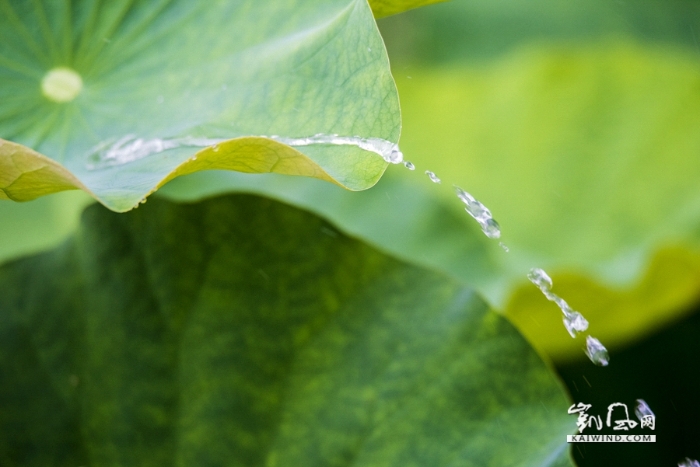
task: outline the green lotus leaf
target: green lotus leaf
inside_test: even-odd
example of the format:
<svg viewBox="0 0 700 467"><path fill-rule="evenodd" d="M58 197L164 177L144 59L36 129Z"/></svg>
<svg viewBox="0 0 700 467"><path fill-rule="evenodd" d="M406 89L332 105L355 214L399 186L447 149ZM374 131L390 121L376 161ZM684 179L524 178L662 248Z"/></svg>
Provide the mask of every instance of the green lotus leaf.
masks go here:
<svg viewBox="0 0 700 467"><path fill-rule="evenodd" d="M316 216L268 199L237 195L184 206L157 199L128 214L114 214L96 204L86 210L78 234L54 251L5 264L0 270L0 453L3 465L177 465L432 466L463 465L568 466L566 435L575 429L575 420L567 414L568 402L558 380L516 330L470 290L441 275L391 258L347 236Z"/></svg>
<svg viewBox="0 0 700 467"><path fill-rule="evenodd" d="M329 134L348 139L375 139L389 145L397 142L400 128L398 101L385 49L366 0L188 2L184 1L105 1L87 0L71 3L4 1L0 4L0 138L0 199L23 201L66 189L83 189L114 211L127 211L172 177L200 170L223 169L259 173L271 172L320 178L356 191L368 188L380 178L387 164L379 154L355 144L327 144ZM298 141L318 135L327 135L309 145Z"/></svg>

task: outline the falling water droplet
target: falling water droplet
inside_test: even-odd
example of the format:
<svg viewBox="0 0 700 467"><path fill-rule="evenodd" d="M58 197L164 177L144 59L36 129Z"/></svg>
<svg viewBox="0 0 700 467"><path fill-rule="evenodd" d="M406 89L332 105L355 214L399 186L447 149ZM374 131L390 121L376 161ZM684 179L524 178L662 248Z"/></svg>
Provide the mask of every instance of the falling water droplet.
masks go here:
<svg viewBox="0 0 700 467"><path fill-rule="evenodd" d="M700 462L697 461L686 457L683 461L679 462L678 467L700 467Z"/></svg>
<svg viewBox="0 0 700 467"><path fill-rule="evenodd" d="M544 292L550 290L553 284L552 280L549 276L543 269L537 268L532 268L527 276L529 280Z"/></svg>
<svg viewBox="0 0 700 467"><path fill-rule="evenodd" d="M499 246L506 252L510 252L509 247L506 246L503 242L499 242Z"/></svg>
<svg viewBox="0 0 700 467"><path fill-rule="evenodd" d="M412 171L415 170L415 165L409 161L404 161L404 165L407 169Z"/></svg>
<svg viewBox="0 0 700 467"><path fill-rule="evenodd" d="M574 311L567 311L561 310L564 311L563 322L567 330L573 339L578 333L583 332L587 330L589 325L588 321L578 312Z"/></svg>
<svg viewBox="0 0 700 467"><path fill-rule="evenodd" d="M589 335L586 338L586 354L593 363L600 366L607 366L609 363L609 355L607 350L601 343L598 339Z"/></svg>
<svg viewBox="0 0 700 467"><path fill-rule="evenodd" d="M479 224L484 234L490 238L499 238L501 233L499 224L494 220L489 209L471 195L459 187L454 186L457 197L465 204L465 209Z"/></svg>
<svg viewBox="0 0 700 467"><path fill-rule="evenodd" d="M559 307L563 314L563 322L565 327L573 339L579 333L587 330L589 323L580 313L572 309L566 301L551 291L553 284L552 280L548 274L543 270L539 268L532 268L527 276L530 281L537 286L547 299L553 302Z"/></svg>
<svg viewBox="0 0 700 467"><path fill-rule="evenodd" d="M426 169L425 173L433 183L439 184L442 182L441 181L436 175L434 172L427 170Z"/></svg>
<svg viewBox="0 0 700 467"><path fill-rule="evenodd" d="M635 413L637 417L640 421L645 417L649 416L653 417L655 416L646 402L642 399L637 399L637 404L635 408Z"/></svg>

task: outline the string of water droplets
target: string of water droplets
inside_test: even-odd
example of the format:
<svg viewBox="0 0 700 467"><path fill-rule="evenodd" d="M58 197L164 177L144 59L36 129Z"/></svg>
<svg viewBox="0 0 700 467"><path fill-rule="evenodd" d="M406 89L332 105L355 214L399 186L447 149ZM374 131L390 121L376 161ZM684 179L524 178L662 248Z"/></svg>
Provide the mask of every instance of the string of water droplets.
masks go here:
<svg viewBox="0 0 700 467"><path fill-rule="evenodd" d="M578 333L585 332L588 328L589 324L582 314L572 309L566 301L551 291L553 284L552 280L546 272L539 268L532 268L527 276L532 283L537 286L546 298L556 304L560 309L563 315L563 324L573 339ZM609 355L607 350L597 338L588 335L586 338L586 354L590 359L594 363L601 366L607 366L609 362Z"/></svg>
<svg viewBox="0 0 700 467"><path fill-rule="evenodd" d="M539 268L532 268L527 276L530 281L537 286L547 299L555 303L560 309L563 315L563 322L566 329L573 339L578 333L586 331L589 324L582 314L572 309L565 300L555 294L551 290L553 284L551 279L545 271ZM496 239L501 238L501 230L499 225L488 208L469 193L457 186L453 186L457 197L464 204L466 212L477 221L483 233L489 238ZM586 346L585 353L594 364L601 366L607 366L610 360L608 351L598 339L589 335L586 338ZM432 182L440 184L442 180L433 172L427 169L425 173ZM408 161L404 161L404 165L410 170L415 170L415 165ZM498 243L508 253L509 249L503 242Z"/></svg>

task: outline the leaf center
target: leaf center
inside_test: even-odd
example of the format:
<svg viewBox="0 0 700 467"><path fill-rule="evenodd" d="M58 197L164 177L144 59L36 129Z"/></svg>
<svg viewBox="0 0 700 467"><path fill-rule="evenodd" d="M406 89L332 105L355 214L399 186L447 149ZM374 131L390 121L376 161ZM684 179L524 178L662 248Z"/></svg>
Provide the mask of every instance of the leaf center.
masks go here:
<svg viewBox="0 0 700 467"><path fill-rule="evenodd" d="M83 81L79 74L75 71L66 67L58 67L50 70L43 78L41 82L41 89L44 96L55 102L63 103L72 101L82 91Z"/></svg>

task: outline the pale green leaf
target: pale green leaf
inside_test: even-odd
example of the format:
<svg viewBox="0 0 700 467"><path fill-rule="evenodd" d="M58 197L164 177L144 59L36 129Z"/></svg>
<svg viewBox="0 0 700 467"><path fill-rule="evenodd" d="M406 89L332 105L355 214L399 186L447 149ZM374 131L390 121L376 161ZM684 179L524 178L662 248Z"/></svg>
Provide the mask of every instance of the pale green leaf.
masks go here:
<svg viewBox="0 0 700 467"><path fill-rule="evenodd" d="M0 138L0 199L27 200L56 191L81 188L115 211L127 211L172 177L201 170L224 169L258 173L272 172L320 178L356 191L376 184L387 164L379 155L353 146L320 145L292 147L264 137L301 138L324 134L381 139L396 143L400 128L398 100L381 38L366 0L290 0L198 2L183 1L112 1L83 0L71 3L3 1L0 12ZM131 136L130 144L140 139L153 150L139 152L134 149L106 158L104 150ZM213 141L228 141L215 147Z"/></svg>

